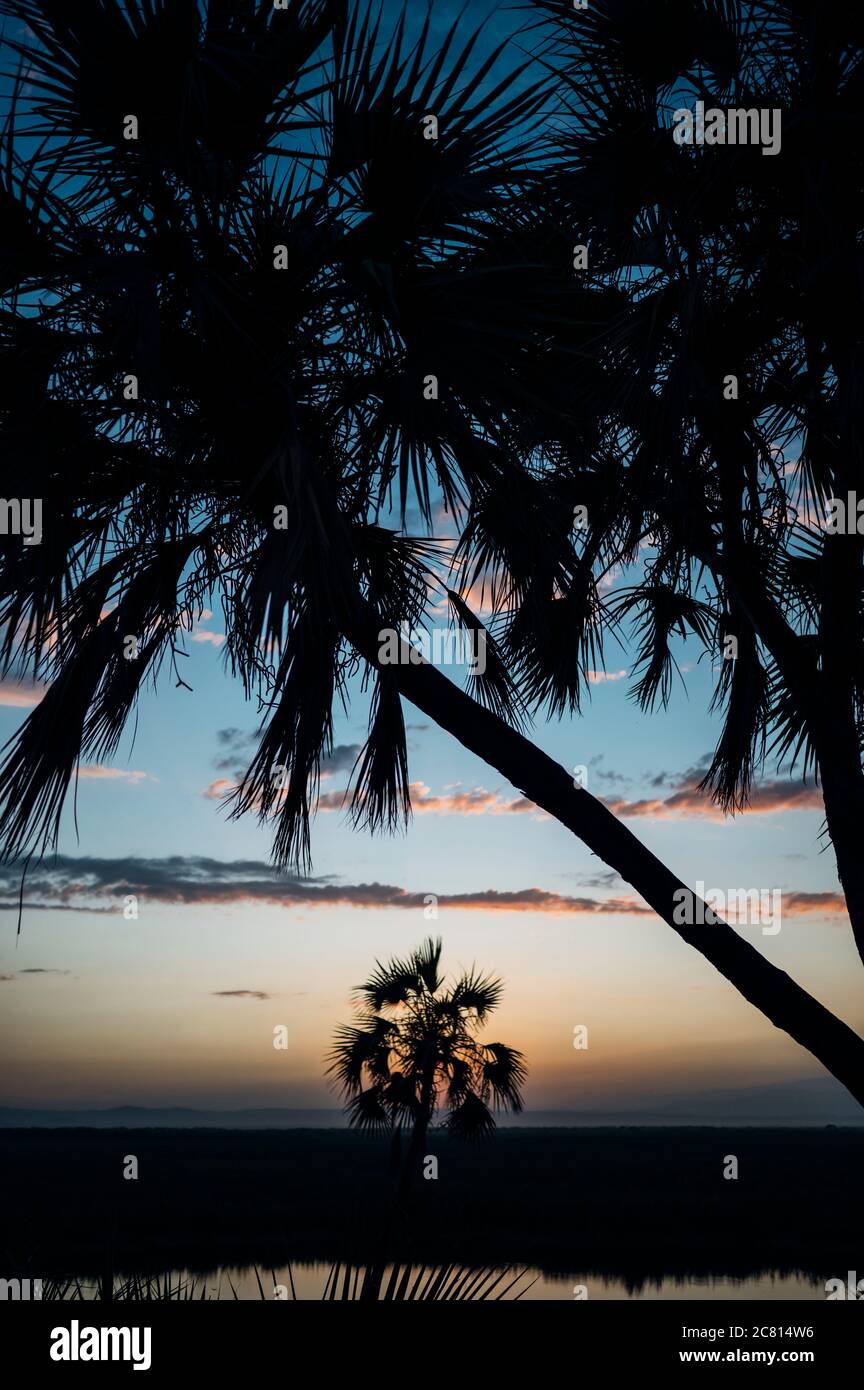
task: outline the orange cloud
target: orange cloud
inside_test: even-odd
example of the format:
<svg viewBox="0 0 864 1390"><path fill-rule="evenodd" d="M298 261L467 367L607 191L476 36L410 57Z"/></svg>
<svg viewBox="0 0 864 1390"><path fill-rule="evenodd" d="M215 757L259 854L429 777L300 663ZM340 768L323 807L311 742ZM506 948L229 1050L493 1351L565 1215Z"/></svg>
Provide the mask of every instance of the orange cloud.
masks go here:
<svg viewBox="0 0 864 1390"><path fill-rule="evenodd" d="M646 817L660 819L672 819L687 815L694 815L717 822L723 822L726 818L722 810L711 799L710 794L699 789L698 781L695 777L679 785L668 797L635 800L600 798L613 814L627 818ZM817 788L803 784L775 781L763 783L753 788L747 810L754 813L771 814L792 811L824 810L822 796Z"/></svg>
<svg viewBox="0 0 864 1390"><path fill-rule="evenodd" d="M409 784L412 807L415 814L467 816L473 815L530 814L536 819L549 819L547 814L526 797L506 798L483 787L446 789L442 794L433 793L427 784L417 781ZM612 813L623 818L679 819L691 815L722 824L726 819L724 813L698 785L698 777L694 777L682 783L667 797L630 800L623 798L598 798ZM748 811L764 814L824 809L821 794L816 787L778 781L763 783L752 790ZM349 789L320 793L315 808L323 812L338 812L344 810L351 800ZM207 799L218 801L236 789L237 783L220 777L209 784L201 794Z"/></svg>
<svg viewBox="0 0 864 1390"><path fill-rule="evenodd" d="M445 794L434 794L424 782L412 782L409 786L413 811L418 814L453 815L461 816L486 814L535 813L544 815L533 802L524 797L507 800L482 787L449 791ZM320 794L316 809L324 811L338 811L345 807L349 794L347 790Z"/></svg>
<svg viewBox="0 0 864 1390"><path fill-rule="evenodd" d="M91 780L103 780L122 781L133 785L145 780L157 780L145 771L110 767L98 764L82 766L78 771L79 778Z"/></svg>
<svg viewBox="0 0 864 1390"><path fill-rule="evenodd" d="M538 809L534 803L523 797L507 800L481 787L463 790L451 790L445 795L433 794L424 782L410 783L411 800L414 811L421 814L425 813L451 815L497 814L534 812Z"/></svg>
<svg viewBox="0 0 864 1390"><path fill-rule="evenodd" d="M202 794L206 799L218 801L231 792L236 790L237 784L230 779L226 778L218 778L211 782L204 790Z"/></svg>
<svg viewBox="0 0 864 1390"><path fill-rule="evenodd" d="M449 791L445 795L434 794L426 784L420 781L409 784L412 806L416 814L460 815L531 813L546 817L533 802L523 797L508 800L482 787ZM320 793L315 808L321 812L343 811L349 803L351 797L348 789ZM207 799L218 801L236 789L237 783L227 778L219 778L210 783L201 794Z"/></svg>
<svg viewBox="0 0 864 1390"><path fill-rule="evenodd" d="M847 915L847 909L844 896L839 891L827 891L823 892L784 892L782 896L782 911L784 916L796 916L817 913L825 915Z"/></svg>
<svg viewBox="0 0 864 1390"><path fill-rule="evenodd" d="M438 904L470 910L491 911L523 911L540 912L556 915L579 913L607 915L654 915L652 908L633 898L616 898L604 900L591 898L576 898L536 888L531 888L511 892L490 890L469 894L438 895Z"/></svg>
<svg viewBox="0 0 864 1390"><path fill-rule="evenodd" d="M626 669L622 669L614 672L588 670L587 677L590 684L599 684L613 682L620 680L626 677L628 673Z"/></svg>
<svg viewBox="0 0 864 1390"><path fill-rule="evenodd" d="M39 704L47 688L44 684L30 681L17 682L9 680L0 680L0 706L20 708L32 708Z"/></svg>

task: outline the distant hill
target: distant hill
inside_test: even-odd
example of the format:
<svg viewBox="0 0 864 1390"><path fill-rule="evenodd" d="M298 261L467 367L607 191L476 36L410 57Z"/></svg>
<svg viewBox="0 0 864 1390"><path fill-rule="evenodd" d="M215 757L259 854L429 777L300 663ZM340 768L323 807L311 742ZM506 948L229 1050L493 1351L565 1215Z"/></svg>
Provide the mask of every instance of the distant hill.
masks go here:
<svg viewBox="0 0 864 1390"><path fill-rule="evenodd" d="M864 1113L838 1084L827 1078L787 1082L777 1085L712 1091L698 1096L684 1095L664 1097L646 1095L642 1104L614 1109L552 1110L530 1109L520 1115L502 1117L501 1128L570 1128L620 1126L756 1126L777 1127L864 1126ZM145 1128L296 1129L341 1129L347 1125L339 1108L286 1108L201 1109L190 1107L37 1108L0 1106L0 1129L40 1127Z"/></svg>
<svg viewBox="0 0 864 1390"><path fill-rule="evenodd" d="M243 1129L294 1128L340 1128L346 1126L341 1111L334 1109L302 1109L272 1108L229 1110L208 1110L185 1107L154 1108L134 1106L120 1106L103 1109L41 1109L0 1107L0 1128L46 1127L137 1128L193 1128L197 1127Z"/></svg>

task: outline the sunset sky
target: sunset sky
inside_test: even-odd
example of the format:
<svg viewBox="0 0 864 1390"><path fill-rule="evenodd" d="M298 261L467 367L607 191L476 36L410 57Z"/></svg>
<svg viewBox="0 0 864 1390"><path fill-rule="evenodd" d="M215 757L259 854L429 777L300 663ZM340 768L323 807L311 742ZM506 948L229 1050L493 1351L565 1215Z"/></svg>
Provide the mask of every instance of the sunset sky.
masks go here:
<svg viewBox="0 0 864 1390"><path fill-rule="evenodd" d="M20 939L16 937L20 866L0 867L0 1047L4 1061L0 1105L51 1107L144 1105L332 1107L338 1104L322 1073L333 1028L350 1018L351 992L375 963L440 933L448 967L477 965L504 978L505 998L483 1037L510 1043L528 1056L528 1110L729 1116L749 1107L768 1121L796 1114L852 1120L855 1105L807 1053L774 1028L565 829L523 801L500 777L406 705L415 816L406 836L375 838L353 831L338 806L365 733L367 700L359 690L347 716L336 710L336 754L322 784L323 806L313 826L313 877L302 882L269 869L270 833L251 818L230 823L219 798L248 760L258 713L223 668L223 625L218 605L190 633L181 674L193 691L175 687L170 673L141 702L136 736L109 767L83 768L77 794L77 838L70 797L56 859L30 865ZM720 727L707 713L716 676L695 648L680 651L682 674L667 712L643 717L628 698L633 652L611 642L582 717L536 726L534 740L566 767L587 766L589 791L601 797L690 886L782 890L782 929L775 935L740 926L762 952L853 1027L862 1028L860 964L846 919L817 790L768 767L749 813L725 821L697 789ZM9 738L39 693L7 680L0 687L0 740ZM472 2L468 19L496 10L484 44L502 38L519 13ZM457 6L435 2L433 32L444 33ZM123 919L124 895L138 897L138 920ZM273 1049L273 1028L287 1026L289 1049ZM573 1049L574 1027L588 1027L588 1050ZM439 898L437 921L424 917L424 895Z"/></svg>
<svg viewBox="0 0 864 1390"><path fill-rule="evenodd" d="M416 815L407 835L375 839L352 830L340 810L321 810L314 824L312 879L275 878L268 866L269 833L253 819L230 823L217 795L243 765L257 713L223 669L219 615L195 624L182 670L192 693L166 680L142 702L136 740L109 768L83 769L77 795L78 841L69 804L57 859L30 866L22 931L16 945L19 869L4 869L0 933L2 1104L48 1106L154 1105L327 1107L337 1103L321 1074L330 1034L350 1013L350 992L375 962L440 932L450 968L476 963L504 977L506 997L487 1033L522 1049L530 1062L529 1109L730 1112L774 1083L765 1118L796 1112L798 1094L815 1094L818 1113L848 1115L842 1091L804 1051L770 1025L560 825L528 806L498 776L407 706ZM861 1026L858 962L841 906L830 848L822 853L820 804L811 787L766 775L751 812L725 823L694 788L713 737L706 711L712 676L705 663L680 655L687 692L679 684L669 712L643 718L627 698L629 653L610 647L606 679L597 679L584 717L536 727L536 741L566 766L587 765L590 791L605 798L658 855L691 886L782 889L782 929L774 936L741 924L759 948L853 1026ZM336 757L322 784L324 804L339 803L364 732L366 703L359 691L348 716L336 719ZM0 733L11 735L35 693L5 682L0 693ZM124 896L137 891L138 921L123 918ZM288 1028L288 1051L272 1047L275 1025ZM588 1026L588 1050L571 1045L576 1025ZM436 922L423 916L427 893L440 899Z"/></svg>

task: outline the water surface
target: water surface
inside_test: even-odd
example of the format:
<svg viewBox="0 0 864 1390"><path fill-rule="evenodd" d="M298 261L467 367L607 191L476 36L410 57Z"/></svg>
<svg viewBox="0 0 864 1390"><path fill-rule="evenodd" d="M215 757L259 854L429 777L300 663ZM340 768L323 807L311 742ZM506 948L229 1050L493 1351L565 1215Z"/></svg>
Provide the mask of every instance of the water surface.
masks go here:
<svg viewBox="0 0 864 1390"><path fill-rule="evenodd" d="M632 1281L589 1274L557 1275L531 1269L512 1268L490 1296L494 1297L519 1277L505 1295L508 1300L517 1297L524 1301L574 1301L585 1297L580 1290L587 1289L587 1300L664 1301L724 1301L753 1300L811 1301L825 1299L825 1281L800 1275L770 1274L742 1279L727 1277L670 1277L634 1285ZM293 1296L300 1300L321 1300L333 1266L326 1262L287 1265L272 1271L256 1268L218 1270L205 1276L175 1270L170 1277L173 1283L188 1283L200 1297L203 1287L208 1298L262 1300L261 1288L268 1299ZM278 1286L285 1292L273 1294Z"/></svg>

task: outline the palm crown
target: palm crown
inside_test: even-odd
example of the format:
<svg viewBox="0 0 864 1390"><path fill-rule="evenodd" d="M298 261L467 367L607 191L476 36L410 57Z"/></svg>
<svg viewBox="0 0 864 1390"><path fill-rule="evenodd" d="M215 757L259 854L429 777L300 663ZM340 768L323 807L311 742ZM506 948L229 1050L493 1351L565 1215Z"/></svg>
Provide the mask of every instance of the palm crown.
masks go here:
<svg viewBox="0 0 864 1390"><path fill-rule="evenodd" d="M493 74L496 56L474 58L476 35L430 50L429 19L416 42L381 30L345 0L299 0L284 12L263 1L143 0L65 7L42 0L1 0L0 11L27 26L9 46L25 66L3 134L0 206L9 231L0 260L0 417L8 494L46 499L43 544L0 546L0 669L26 672L52 686L15 741L0 775L0 822L9 854L51 842L78 758L113 754L143 686L167 665L175 671L192 614L223 602L228 663L268 710L259 751L235 805L276 816L276 859L308 863L308 823L320 762L332 743L332 705L362 662L347 635L363 601L387 627L418 626L433 583L444 593L434 544L406 536L398 521L412 502L428 525L438 499L453 506L475 485L493 489L519 461L501 442L502 421L532 396L531 347L542 314L543 267L517 266L498 220L525 197L537 151L526 140L545 94L511 67L500 83ZM355 810L374 827L408 812L405 736L398 693L386 672L375 674L369 747L358 771ZM512 688L500 668L491 666L478 691L504 709ZM431 110L439 122L438 140L424 139L424 118ZM423 395L429 373L441 380L440 399ZM138 659L123 660L127 636L138 638ZM287 785L273 786L273 766L290 769Z"/></svg>
<svg viewBox="0 0 864 1390"><path fill-rule="evenodd" d="M595 567L632 564L637 583L617 592L605 611L610 623L636 618L638 680L633 694L645 708L669 697L674 661L670 639L692 633L716 656L728 634L737 638L736 661L720 661L716 703L724 712L723 732L706 781L725 808L746 805L751 779L766 747L806 767L826 751L818 718L828 694L816 697L820 648L834 666L835 610L841 605L849 705L861 735L864 698L860 617L860 542L826 538L819 527L826 497L860 485L857 405L845 378L860 368L841 307L856 282L861 202L848 194L861 183L860 103L863 78L860 21L831 11L813 28L811 7L764 0L720 6L669 1L648 22L639 5L600 6L579 17L539 0L560 25L558 60L569 77L571 117L555 153L553 180L592 250L590 284L607 312L596 342L606 390L575 382L579 415L587 409L607 438L593 479L585 551ZM767 159L757 147L680 149L671 138L670 113L699 99L708 107L766 108L783 114L783 154ZM860 760L860 744L852 735L847 751ZM616 188L616 197L598 198L601 188ZM821 135L830 108L831 139Z"/></svg>
<svg viewBox="0 0 864 1390"><path fill-rule="evenodd" d="M429 938L408 957L381 964L357 991L358 1022L338 1028L329 1070L347 1098L350 1123L365 1130L398 1130L405 1126L421 1137L439 1109L447 1109L446 1128L451 1134L472 1140L494 1129L494 1109L522 1111L521 1089L527 1073L522 1054L500 1042L482 1043L476 1035L501 998L502 982L471 970L449 984L440 972L441 941Z"/></svg>

